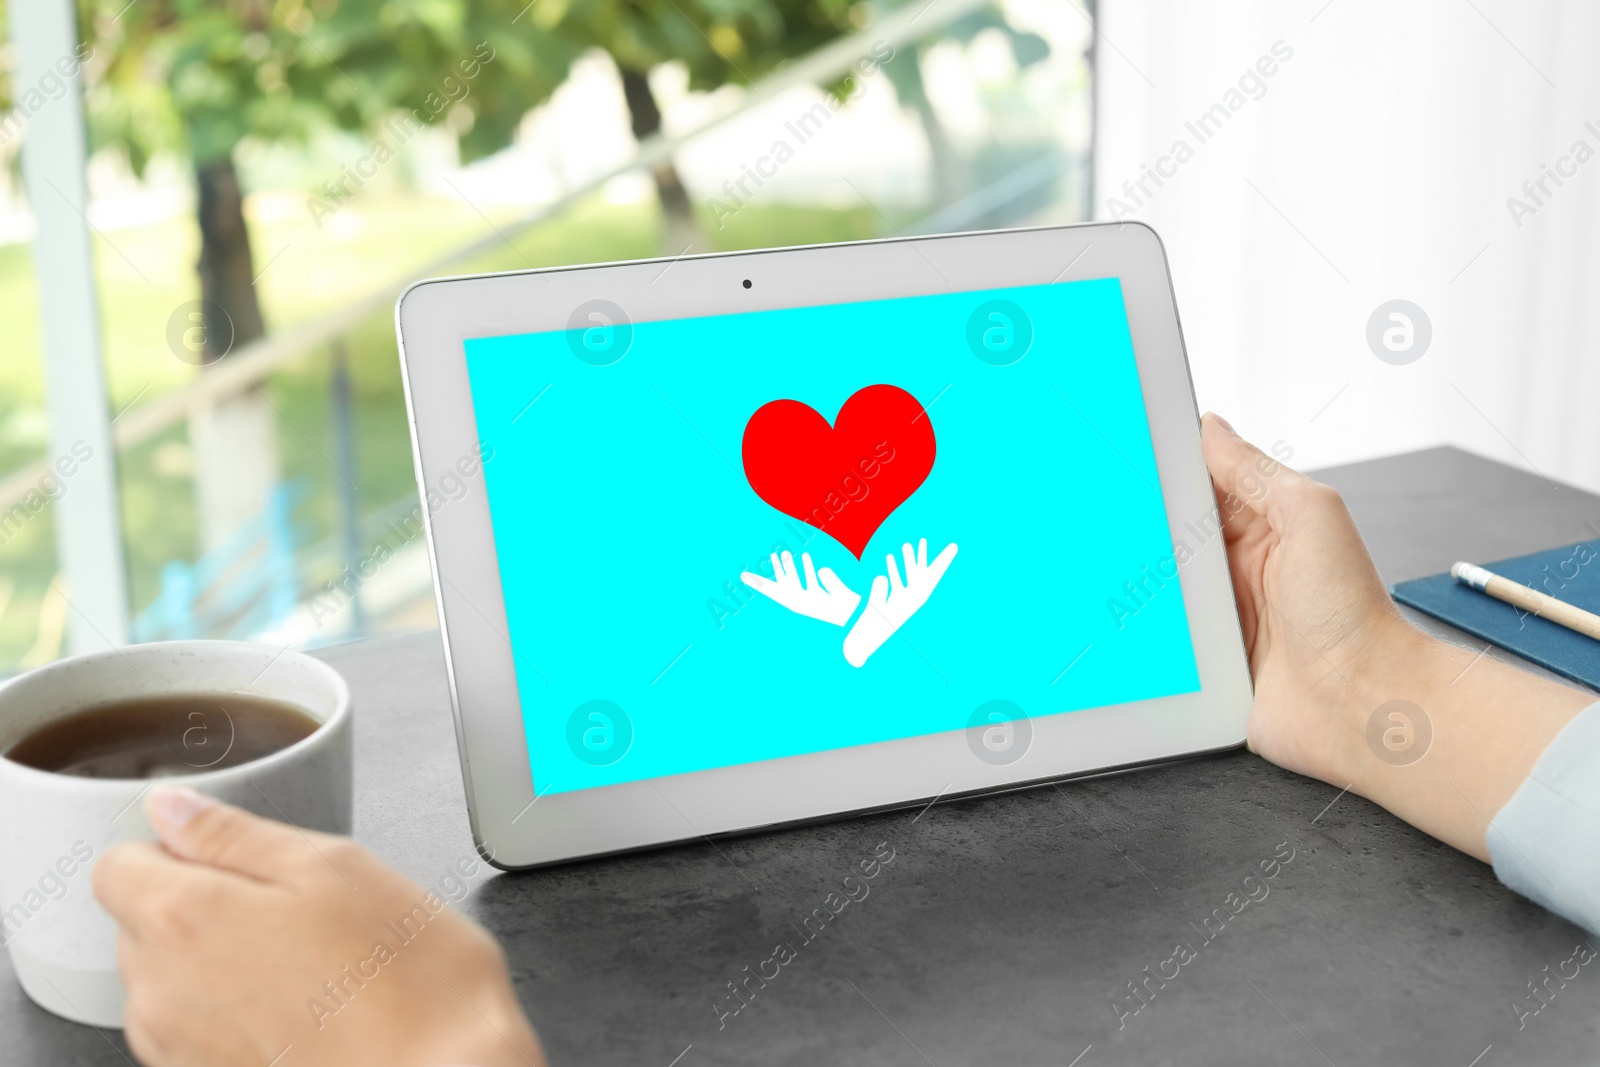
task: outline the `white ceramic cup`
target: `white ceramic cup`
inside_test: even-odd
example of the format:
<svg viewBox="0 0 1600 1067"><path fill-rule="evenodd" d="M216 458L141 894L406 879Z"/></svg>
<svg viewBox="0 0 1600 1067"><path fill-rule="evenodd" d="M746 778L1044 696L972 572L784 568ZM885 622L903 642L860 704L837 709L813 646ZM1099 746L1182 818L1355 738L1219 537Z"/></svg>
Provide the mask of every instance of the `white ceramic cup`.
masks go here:
<svg viewBox="0 0 1600 1067"><path fill-rule="evenodd" d="M92 896L92 864L114 843L155 837L143 811L143 796L155 785L183 785L255 813L308 828L348 834L352 823L352 718L348 685L326 663L296 652L240 642L195 640L136 645L64 659L18 677L0 687L0 753L45 723L100 705L165 694L208 693L247 695L295 705L321 724L303 740L251 762L212 771L202 769L231 737L230 723L197 724L206 734L193 737L196 773L152 779L93 779L39 771L0 757L0 932L23 990L41 1007L73 1021L120 1028L125 997L115 961L115 923Z"/></svg>

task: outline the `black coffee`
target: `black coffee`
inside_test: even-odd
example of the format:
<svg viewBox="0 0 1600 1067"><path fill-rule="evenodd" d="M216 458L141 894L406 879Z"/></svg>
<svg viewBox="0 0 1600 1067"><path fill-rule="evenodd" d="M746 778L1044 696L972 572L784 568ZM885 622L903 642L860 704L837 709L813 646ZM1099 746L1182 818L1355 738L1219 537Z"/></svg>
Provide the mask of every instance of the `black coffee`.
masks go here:
<svg viewBox="0 0 1600 1067"><path fill-rule="evenodd" d="M219 694L184 694L134 699L101 705L54 721L23 737L4 753L5 758L36 769L89 778L122 779L157 778L231 767L257 760L306 738L321 724L297 706L258 697Z"/></svg>

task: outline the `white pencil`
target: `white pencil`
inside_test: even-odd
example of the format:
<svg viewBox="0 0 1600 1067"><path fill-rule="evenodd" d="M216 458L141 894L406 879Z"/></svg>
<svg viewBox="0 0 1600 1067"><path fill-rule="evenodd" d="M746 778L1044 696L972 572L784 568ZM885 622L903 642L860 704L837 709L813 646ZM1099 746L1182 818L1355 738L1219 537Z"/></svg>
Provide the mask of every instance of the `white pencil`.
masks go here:
<svg viewBox="0 0 1600 1067"><path fill-rule="evenodd" d="M1493 573L1480 566L1464 562L1456 562L1450 569L1451 576L1459 583L1596 640L1600 640L1600 616L1549 595Z"/></svg>

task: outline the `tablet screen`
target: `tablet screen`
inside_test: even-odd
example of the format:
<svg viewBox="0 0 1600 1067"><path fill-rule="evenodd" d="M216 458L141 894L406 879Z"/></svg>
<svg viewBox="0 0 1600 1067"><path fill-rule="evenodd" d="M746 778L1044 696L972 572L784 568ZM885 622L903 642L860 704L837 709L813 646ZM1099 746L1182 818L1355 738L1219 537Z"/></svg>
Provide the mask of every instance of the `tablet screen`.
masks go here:
<svg viewBox="0 0 1600 1067"><path fill-rule="evenodd" d="M968 728L1198 691L1199 681L1177 569L1195 546L1171 540L1119 280L1111 279L645 322L599 299L575 310L568 330L466 340L465 352L523 719L537 793L572 791Z"/></svg>

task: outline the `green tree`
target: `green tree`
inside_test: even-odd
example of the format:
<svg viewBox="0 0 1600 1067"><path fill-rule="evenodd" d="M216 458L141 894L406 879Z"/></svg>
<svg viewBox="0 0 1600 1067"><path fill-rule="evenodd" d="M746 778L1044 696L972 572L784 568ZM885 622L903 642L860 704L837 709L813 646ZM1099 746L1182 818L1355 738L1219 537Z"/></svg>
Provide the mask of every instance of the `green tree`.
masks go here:
<svg viewBox="0 0 1600 1067"><path fill-rule="evenodd" d="M264 333L234 151L245 138L301 144L320 131L336 129L373 134L397 116L411 116L407 123L440 121L457 135L464 159L471 159L505 147L521 117L565 79L574 50L565 39L517 27L514 4L435 0L139 0L79 0L80 32L95 45L99 63L88 94L92 146L122 148L137 173L156 152L173 152L191 161L195 179L201 248L198 269L202 298L220 306L233 321L235 345Z"/></svg>
<svg viewBox="0 0 1600 1067"><path fill-rule="evenodd" d="M195 177L201 250L198 268L202 298L219 304L233 320L235 344L250 341L265 330L251 280L255 276L234 152L243 139L303 143L322 129L375 132L398 114L428 115L448 78L463 79L463 61L478 67L467 96L442 116L468 161L506 146L519 120L565 80L573 58L590 48L604 49L618 66L634 133L641 141L661 131L661 111L648 82L649 71L670 60L685 63L692 89L749 83L859 25L867 10L858 0L537 0L201 0L78 0L81 30L101 56L88 98L93 146L123 149L137 173L159 151L190 159ZM653 173L669 226L692 230L692 203L670 161ZM493 61L474 60L486 43Z"/></svg>
<svg viewBox="0 0 1600 1067"><path fill-rule="evenodd" d="M640 142L662 131L662 113L649 84L649 73L661 64L677 60L687 68L691 90L711 91L726 84L748 85L764 77L785 61L806 54L863 24L868 11L858 0L542 0L527 11L529 21L580 48L600 48L609 54L618 68L634 134ZM668 160L653 171L673 251L694 236L691 200L674 165Z"/></svg>

